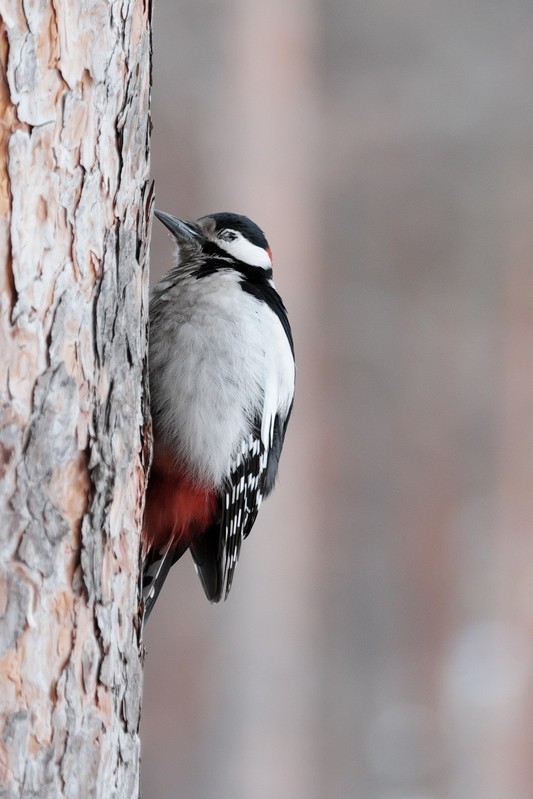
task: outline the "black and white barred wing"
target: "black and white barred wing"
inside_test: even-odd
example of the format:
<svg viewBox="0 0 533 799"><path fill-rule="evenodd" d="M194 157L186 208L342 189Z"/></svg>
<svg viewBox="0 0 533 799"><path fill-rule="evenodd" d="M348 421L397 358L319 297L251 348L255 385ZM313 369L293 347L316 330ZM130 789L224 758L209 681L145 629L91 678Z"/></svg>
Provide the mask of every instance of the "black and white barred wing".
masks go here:
<svg viewBox="0 0 533 799"><path fill-rule="evenodd" d="M226 598L230 590L242 542L249 533L255 521L263 495L264 476L267 468L268 453L258 432L252 434L243 441L235 460L223 494L220 500L220 514L218 520L202 537L191 544L191 552L208 598L214 603Z"/></svg>
<svg viewBox="0 0 533 799"><path fill-rule="evenodd" d="M271 421L268 427L268 447L265 447L259 431L244 441L225 496L225 504L222 517L219 559L223 597L227 597L231 587L242 541L248 536L255 521L262 499L272 491L276 479L281 451L292 406L283 420L278 414Z"/></svg>
<svg viewBox="0 0 533 799"><path fill-rule="evenodd" d="M256 518L263 496L262 492L268 456L268 452L259 436L251 434L248 440L243 442L225 494L221 526L221 543L220 562L224 599L230 591L242 541L250 532Z"/></svg>

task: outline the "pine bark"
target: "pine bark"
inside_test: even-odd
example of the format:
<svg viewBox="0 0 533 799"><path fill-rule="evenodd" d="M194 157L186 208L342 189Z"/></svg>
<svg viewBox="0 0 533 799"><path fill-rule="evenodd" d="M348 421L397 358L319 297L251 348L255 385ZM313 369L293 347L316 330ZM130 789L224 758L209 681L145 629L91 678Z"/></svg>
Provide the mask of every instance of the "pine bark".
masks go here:
<svg viewBox="0 0 533 799"><path fill-rule="evenodd" d="M148 181L151 7L142 0L70 0L66 3L3 0L0 34L0 722L0 797L132 798L138 795L139 745L138 731L142 682L142 656L138 618L139 538L148 436L145 371L147 304L146 254L151 196Z"/></svg>

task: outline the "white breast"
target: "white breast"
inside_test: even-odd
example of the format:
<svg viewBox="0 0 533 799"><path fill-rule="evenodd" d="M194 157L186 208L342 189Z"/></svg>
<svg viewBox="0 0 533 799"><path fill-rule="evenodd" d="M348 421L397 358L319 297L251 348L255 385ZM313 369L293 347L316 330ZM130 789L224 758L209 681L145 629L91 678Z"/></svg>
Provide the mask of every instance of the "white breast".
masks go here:
<svg viewBox="0 0 533 799"><path fill-rule="evenodd" d="M213 486L220 486L226 476L244 438L249 436L254 418L262 410L262 437L267 447L270 427L277 412L287 414L294 390L294 364L288 341L277 316L265 304L241 289L238 274L228 271L197 279L187 276L177 285L158 297L158 317L150 332L150 376L153 412L158 434L172 450L179 461L197 478Z"/></svg>

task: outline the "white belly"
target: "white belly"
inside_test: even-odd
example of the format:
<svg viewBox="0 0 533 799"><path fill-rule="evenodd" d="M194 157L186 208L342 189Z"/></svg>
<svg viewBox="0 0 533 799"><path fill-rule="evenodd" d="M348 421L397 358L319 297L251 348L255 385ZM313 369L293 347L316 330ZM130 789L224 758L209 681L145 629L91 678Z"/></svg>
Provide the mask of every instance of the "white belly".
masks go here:
<svg viewBox="0 0 533 799"><path fill-rule="evenodd" d="M219 273L197 280L189 277L165 294L164 309L150 333L150 369L153 412L158 434L171 449L179 461L196 477L213 486L219 486L228 474L243 439L249 437L254 419L259 413L263 418L262 437L267 447L270 423L278 412L287 413L291 401L294 383L294 364L287 339L277 316L263 303L241 289L236 274Z"/></svg>

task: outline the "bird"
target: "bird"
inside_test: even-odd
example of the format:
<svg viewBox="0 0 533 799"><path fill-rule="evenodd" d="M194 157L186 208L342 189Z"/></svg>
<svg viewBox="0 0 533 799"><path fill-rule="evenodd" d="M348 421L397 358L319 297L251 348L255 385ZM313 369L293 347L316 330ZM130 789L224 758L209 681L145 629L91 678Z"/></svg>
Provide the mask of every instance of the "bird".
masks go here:
<svg viewBox="0 0 533 799"><path fill-rule="evenodd" d="M157 209L154 216L167 228L176 245L175 266L150 290L148 366L153 438L153 459L147 487L142 535L144 620L148 618L172 565L189 549L207 599L213 604L228 598L242 544L255 522L261 501L274 489L283 442L294 402L295 378L294 344L287 311L273 281L272 253L263 231L246 216L228 212L213 213L189 222Z"/></svg>

